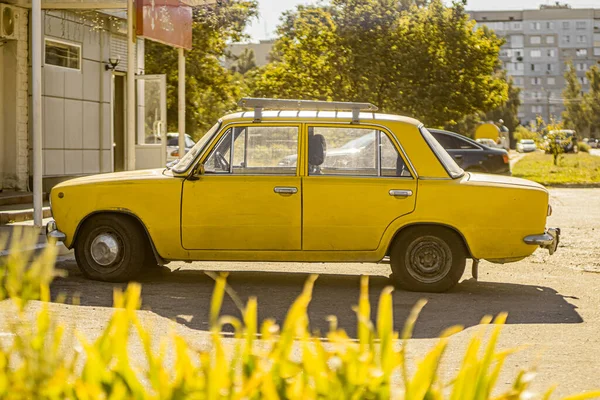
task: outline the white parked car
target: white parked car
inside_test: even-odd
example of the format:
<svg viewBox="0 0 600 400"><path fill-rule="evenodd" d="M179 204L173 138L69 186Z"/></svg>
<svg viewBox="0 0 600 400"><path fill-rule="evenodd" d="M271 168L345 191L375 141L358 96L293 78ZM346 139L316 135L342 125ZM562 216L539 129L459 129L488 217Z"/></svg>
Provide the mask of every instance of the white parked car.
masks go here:
<svg viewBox="0 0 600 400"><path fill-rule="evenodd" d="M167 162L175 160L182 157L183 155L179 156L179 134L175 132L176 133L167 133ZM185 134L185 151L186 153L196 144L189 134Z"/></svg>
<svg viewBox="0 0 600 400"><path fill-rule="evenodd" d="M526 152L532 152L538 149L537 148L537 147L534 140L530 139L522 139L517 143L516 148L517 152L525 153Z"/></svg>
<svg viewBox="0 0 600 400"><path fill-rule="evenodd" d="M492 148L496 148L500 147L498 145L493 139L489 138L480 138L475 140L477 141L477 142L485 146Z"/></svg>

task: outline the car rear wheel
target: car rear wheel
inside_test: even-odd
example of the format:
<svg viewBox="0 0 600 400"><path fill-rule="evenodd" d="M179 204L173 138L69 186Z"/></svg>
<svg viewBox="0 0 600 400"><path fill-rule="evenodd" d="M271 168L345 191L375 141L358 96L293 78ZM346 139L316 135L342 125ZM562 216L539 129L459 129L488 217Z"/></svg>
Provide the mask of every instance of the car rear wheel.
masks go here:
<svg viewBox="0 0 600 400"><path fill-rule="evenodd" d="M107 215L94 217L86 222L77 236L75 247L75 255L78 266L84 275L88 278L98 280L114 282L121 282L130 280L137 276L143 267L147 248L144 232L137 222L126 216Z"/></svg>
<svg viewBox="0 0 600 400"><path fill-rule="evenodd" d="M392 277L395 283L399 288L411 291L432 292L444 292L455 286L463 275L466 263L466 250L461 238L454 232L446 228L417 227L401 233L395 241L390 253L391 259Z"/></svg>

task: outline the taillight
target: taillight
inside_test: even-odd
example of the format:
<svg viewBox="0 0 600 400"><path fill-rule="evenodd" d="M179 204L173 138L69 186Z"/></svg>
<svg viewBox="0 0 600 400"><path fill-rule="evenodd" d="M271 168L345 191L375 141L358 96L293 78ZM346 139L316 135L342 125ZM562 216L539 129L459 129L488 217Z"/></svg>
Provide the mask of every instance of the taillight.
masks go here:
<svg viewBox="0 0 600 400"><path fill-rule="evenodd" d="M508 154L503 154L503 160L505 164L508 164L509 162L509 158Z"/></svg>
<svg viewBox="0 0 600 400"><path fill-rule="evenodd" d="M171 152L171 156L178 157L178 150L175 150Z"/></svg>

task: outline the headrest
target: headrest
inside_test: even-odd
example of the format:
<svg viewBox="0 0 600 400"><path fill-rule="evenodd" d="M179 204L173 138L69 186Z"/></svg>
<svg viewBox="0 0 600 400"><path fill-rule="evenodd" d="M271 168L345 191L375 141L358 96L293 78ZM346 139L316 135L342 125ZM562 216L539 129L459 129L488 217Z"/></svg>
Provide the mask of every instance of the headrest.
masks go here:
<svg viewBox="0 0 600 400"><path fill-rule="evenodd" d="M322 165L325 159L326 153L326 145L325 138L320 134L314 134L309 136L309 164L314 166L318 166Z"/></svg>

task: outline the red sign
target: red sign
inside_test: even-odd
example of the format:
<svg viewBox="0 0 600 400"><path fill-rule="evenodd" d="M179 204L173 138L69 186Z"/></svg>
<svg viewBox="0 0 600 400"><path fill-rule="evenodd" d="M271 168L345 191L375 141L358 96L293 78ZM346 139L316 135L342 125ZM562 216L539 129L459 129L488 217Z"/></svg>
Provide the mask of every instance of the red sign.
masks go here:
<svg viewBox="0 0 600 400"><path fill-rule="evenodd" d="M192 48L192 8L178 0L136 0L136 35L171 46L184 48L188 50Z"/></svg>

